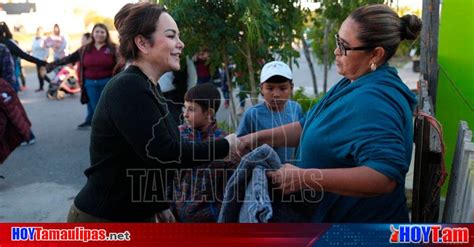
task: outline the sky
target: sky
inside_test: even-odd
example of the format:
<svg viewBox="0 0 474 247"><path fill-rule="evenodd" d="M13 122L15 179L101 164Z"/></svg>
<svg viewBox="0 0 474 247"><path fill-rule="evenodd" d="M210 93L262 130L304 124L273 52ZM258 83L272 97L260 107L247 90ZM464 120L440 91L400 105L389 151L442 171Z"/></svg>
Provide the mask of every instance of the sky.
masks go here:
<svg viewBox="0 0 474 247"><path fill-rule="evenodd" d="M102 16L113 18L120 8L127 3L132 2L138 2L135 0L29 0L30 3L36 3L36 12L32 13L17 15L0 15L0 19L4 19L10 26L19 26L23 27L23 31L27 33L34 33L38 26L42 26L47 33L52 30L53 25L57 23L65 33L81 33L87 31L88 27L84 27L84 17L88 12L93 11ZM13 2L25 2L25 0L7 0Z"/></svg>
<svg viewBox="0 0 474 247"><path fill-rule="evenodd" d="M131 0L59 0L29 0L30 3L37 3L37 10L40 11L47 9L48 11L55 12L60 12L71 9L77 8L81 8L93 10L99 13L104 16L113 17L118 10L125 4L131 2L138 2ZM24 0L17 0L20 2L24 2Z"/></svg>
<svg viewBox="0 0 474 247"><path fill-rule="evenodd" d="M417 9L421 9L423 0L393 0L393 2L396 6L397 2L399 6L402 7L406 6L411 8L412 9L416 10ZM316 8L319 6L319 3L314 3L314 0L302 0L303 6L308 7L311 9Z"/></svg>
<svg viewBox="0 0 474 247"><path fill-rule="evenodd" d="M394 3L396 3L398 2L400 6L407 6L412 8L413 9L421 9L422 7L422 0L394 0Z"/></svg>

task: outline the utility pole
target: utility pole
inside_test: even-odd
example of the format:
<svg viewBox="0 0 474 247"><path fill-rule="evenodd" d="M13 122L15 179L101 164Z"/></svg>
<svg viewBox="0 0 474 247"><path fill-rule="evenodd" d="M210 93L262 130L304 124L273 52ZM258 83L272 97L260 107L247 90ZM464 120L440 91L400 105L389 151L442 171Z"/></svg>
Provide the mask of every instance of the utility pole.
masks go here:
<svg viewBox="0 0 474 247"><path fill-rule="evenodd" d="M438 44L439 22L440 0L423 0L422 15L423 26L421 32L421 40L420 49L421 47L420 62L421 74L422 78L428 82L428 92L432 99L433 111L436 112L436 97L438 81L438 73L439 69L438 62Z"/></svg>

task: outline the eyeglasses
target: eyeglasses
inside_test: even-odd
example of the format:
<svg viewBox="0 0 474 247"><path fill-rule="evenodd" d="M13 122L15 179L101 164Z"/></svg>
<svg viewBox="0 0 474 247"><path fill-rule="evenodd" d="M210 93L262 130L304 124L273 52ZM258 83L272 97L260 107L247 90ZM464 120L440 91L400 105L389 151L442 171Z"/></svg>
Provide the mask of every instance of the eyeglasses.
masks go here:
<svg viewBox="0 0 474 247"><path fill-rule="evenodd" d="M344 56L347 56L347 51L350 50L370 50L374 48L376 48L371 46L353 47L348 47L343 44L340 39L338 34L335 34L336 45L337 47L341 52Z"/></svg>

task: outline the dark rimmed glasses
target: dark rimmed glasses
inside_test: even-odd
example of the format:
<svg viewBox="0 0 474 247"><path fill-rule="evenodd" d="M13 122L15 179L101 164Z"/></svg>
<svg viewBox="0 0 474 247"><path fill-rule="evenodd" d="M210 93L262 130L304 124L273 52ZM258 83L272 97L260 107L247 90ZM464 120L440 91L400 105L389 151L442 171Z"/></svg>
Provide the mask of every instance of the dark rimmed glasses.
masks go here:
<svg viewBox="0 0 474 247"><path fill-rule="evenodd" d="M342 55L347 56L347 51L350 50L370 50L376 48L371 46L352 47L348 47L341 42L341 41L338 34L335 34L336 45L339 50L340 50Z"/></svg>

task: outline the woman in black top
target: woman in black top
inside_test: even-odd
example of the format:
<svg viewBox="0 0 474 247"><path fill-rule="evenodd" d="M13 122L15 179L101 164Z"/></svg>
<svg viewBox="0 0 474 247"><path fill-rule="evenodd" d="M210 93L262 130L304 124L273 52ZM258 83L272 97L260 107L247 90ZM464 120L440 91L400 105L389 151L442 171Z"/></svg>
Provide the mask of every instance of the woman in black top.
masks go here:
<svg viewBox="0 0 474 247"><path fill-rule="evenodd" d="M0 22L0 43L1 43L5 44L10 51L13 56L22 58L23 59L36 64L39 66L44 66L48 63L47 62L34 57L26 53L20 48L18 46L13 40L12 34L9 29L6 23L4 22Z"/></svg>
<svg viewBox="0 0 474 247"><path fill-rule="evenodd" d="M180 57L184 44L179 38L179 31L173 18L159 5L147 3L138 3L125 5L116 16L122 16L125 20L115 21L120 40L119 52L123 58L131 64L128 68L112 78L104 89L95 113L92 124L90 153L92 166L85 171L88 180L85 186L76 197L68 217L68 222L99 222L109 221L132 222L154 222L156 214L168 209L165 194L167 176L171 178L177 168L182 168L181 164L200 164L193 160L212 160L227 157L231 144L225 139L208 142L194 143L181 142L177 125L167 110L165 100L157 83L160 76L167 71L180 69Z"/></svg>

